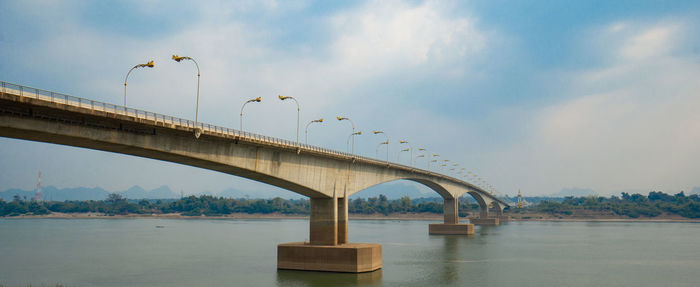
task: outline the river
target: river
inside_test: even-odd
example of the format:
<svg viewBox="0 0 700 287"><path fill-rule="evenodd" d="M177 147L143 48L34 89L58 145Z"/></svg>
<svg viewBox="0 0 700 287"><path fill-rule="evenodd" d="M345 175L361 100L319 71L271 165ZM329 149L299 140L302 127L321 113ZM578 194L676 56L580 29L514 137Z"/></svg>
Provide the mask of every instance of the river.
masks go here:
<svg viewBox="0 0 700 287"><path fill-rule="evenodd" d="M428 221L350 220L350 242L381 243L383 250L383 269L372 273L350 274L276 270L276 244L308 239L308 221L295 219L227 220L205 219L199 220L142 218L138 219L0 219L0 284L6 286L54 286L58 284L69 286L544 286L700 286L700 223L598 222L512 222L496 227L476 227L474 236L428 236Z"/></svg>

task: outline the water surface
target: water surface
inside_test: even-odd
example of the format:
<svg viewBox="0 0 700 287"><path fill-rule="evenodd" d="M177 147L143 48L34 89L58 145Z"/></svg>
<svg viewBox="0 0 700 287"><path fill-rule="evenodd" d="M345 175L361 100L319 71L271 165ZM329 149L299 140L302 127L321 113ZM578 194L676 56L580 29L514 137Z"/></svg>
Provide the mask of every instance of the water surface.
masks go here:
<svg viewBox="0 0 700 287"><path fill-rule="evenodd" d="M374 286L700 286L700 223L599 223L571 222L513 222L496 227L477 227L475 236L432 236L427 234L429 221L351 220L350 227L350 241L380 243L383 248L383 269L373 273L349 274L276 270L276 245L285 242L308 240L308 221L287 219L272 220L89 219L0 219L0 284L7 286L45 285L84 286Z"/></svg>

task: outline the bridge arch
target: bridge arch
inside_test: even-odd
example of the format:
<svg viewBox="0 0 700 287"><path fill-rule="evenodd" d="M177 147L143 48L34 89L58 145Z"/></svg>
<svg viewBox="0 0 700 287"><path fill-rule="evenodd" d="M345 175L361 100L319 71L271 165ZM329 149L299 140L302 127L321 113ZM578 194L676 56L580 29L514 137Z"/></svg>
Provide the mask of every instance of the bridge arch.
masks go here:
<svg viewBox="0 0 700 287"><path fill-rule="evenodd" d="M435 192L443 198L452 198L452 196L448 190L444 187L439 184L429 180L417 178L405 177L407 178L395 178L388 180L380 182L372 183L371 185L359 187L362 188L352 193L352 194L356 194L371 188L379 185L397 182L404 181L408 181L417 183L430 189Z"/></svg>

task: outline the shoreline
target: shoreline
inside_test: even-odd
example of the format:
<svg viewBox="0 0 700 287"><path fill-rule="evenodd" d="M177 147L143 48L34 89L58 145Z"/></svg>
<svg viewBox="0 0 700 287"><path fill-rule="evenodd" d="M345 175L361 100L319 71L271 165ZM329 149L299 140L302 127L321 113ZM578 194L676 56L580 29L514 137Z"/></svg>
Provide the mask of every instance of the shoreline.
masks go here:
<svg viewBox="0 0 700 287"><path fill-rule="evenodd" d="M177 213L165 214L138 214L116 215L108 215L100 213L52 213L45 215L30 215L8 216L0 217L0 219L127 219L131 218L136 219L144 218L161 219L204 219L209 220L213 219L217 220L238 219L309 219L308 215L272 213L267 214L257 213L252 214L244 213L235 213L219 216L185 216ZM691 223L700 223L700 219L680 218L619 218L615 217L587 218L562 218L540 217L538 218L512 218L508 221L517 222L621 222ZM430 213L393 213L388 215L376 214L349 214L349 220L388 220L411 221L443 221L443 215ZM460 217L460 221L463 223L468 221L469 217Z"/></svg>

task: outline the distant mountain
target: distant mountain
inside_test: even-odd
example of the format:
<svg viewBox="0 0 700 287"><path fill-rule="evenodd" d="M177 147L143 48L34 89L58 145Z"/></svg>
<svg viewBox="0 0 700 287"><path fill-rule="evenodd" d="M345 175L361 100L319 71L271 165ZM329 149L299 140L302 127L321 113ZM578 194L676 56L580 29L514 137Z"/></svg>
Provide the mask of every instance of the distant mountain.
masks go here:
<svg viewBox="0 0 700 287"><path fill-rule="evenodd" d="M44 200L62 201L69 200L101 200L106 199L110 192L98 187L90 188L83 187L69 188L59 189L53 186L49 186L42 189L42 195Z"/></svg>
<svg viewBox="0 0 700 287"><path fill-rule="evenodd" d="M162 186L157 188L150 191L145 190L139 186L133 186L127 190L118 193L124 197L130 199L171 199L178 198L181 196L174 192L167 186Z"/></svg>
<svg viewBox="0 0 700 287"><path fill-rule="evenodd" d="M547 196L550 197L565 197L570 196L579 197L584 196L597 195L597 193L591 189L581 188L563 188L560 192Z"/></svg>
<svg viewBox="0 0 700 287"><path fill-rule="evenodd" d="M60 189L53 186L42 187L42 199L49 201L84 200L103 200L108 197L109 192L99 187L89 188L85 187L65 188ZM119 194L128 199L168 199L179 198L180 196L172 191L166 186L162 186L151 191L147 191L138 186L134 186L125 191L117 192ZM35 197L36 190L31 190L10 189L0 192L0 199L7 201L13 200L15 195L19 195L23 199L29 200Z"/></svg>
<svg viewBox="0 0 700 287"><path fill-rule="evenodd" d="M17 195L21 198L24 199L30 199L34 197L35 193L35 191L28 191L17 189L8 189L8 190L1 192L0 193L0 199L4 200L5 201L9 201L13 200L14 196Z"/></svg>
<svg viewBox="0 0 700 287"><path fill-rule="evenodd" d="M59 189L53 186L47 186L42 188L42 196L44 200L56 201L75 200L101 200L106 199L109 193L103 189L98 187L92 188L80 187ZM27 200L31 199L35 196L36 190L27 191L16 189L10 189L0 193L0 197L5 201L9 201L13 200L14 196L18 195L22 198Z"/></svg>
<svg viewBox="0 0 700 287"><path fill-rule="evenodd" d="M236 189L230 188L228 188L218 193L217 196L228 198L250 198L250 192L244 192Z"/></svg>
<svg viewBox="0 0 700 287"><path fill-rule="evenodd" d="M229 188L222 191L211 195L227 198L264 198L266 199L278 197L286 199L296 199L303 198L304 196L290 191L278 189L271 190L269 189L264 189L252 191L241 191L237 189L233 188Z"/></svg>
<svg viewBox="0 0 700 287"><path fill-rule="evenodd" d="M427 188L420 188L420 186L406 182L392 182L371 187L351 196L351 198L360 198L378 197L382 193L389 199L398 199L404 196L408 196L413 199L428 198L439 198L438 194ZM86 187L66 188L59 189L53 186L47 186L42 188L43 199L50 201L81 200L104 200L111 193L99 187L88 188ZM278 197L286 199L297 199L305 197L294 192L278 189L262 188L258 190L248 191L243 191L233 188L229 188L219 192L213 191L203 191L195 194L198 195L208 195L229 198L251 198L255 199L259 198L268 199ZM128 199L136 200L141 199L175 199L180 198L180 194L173 191L166 185L151 190L147 190L139 186L135 186L123 191L115 192ZM11 201L15 195L19 195L23 199L31 199L36 195L34 190L9 189L5 191L0 191L0 199L7 201Z"/></svg>

